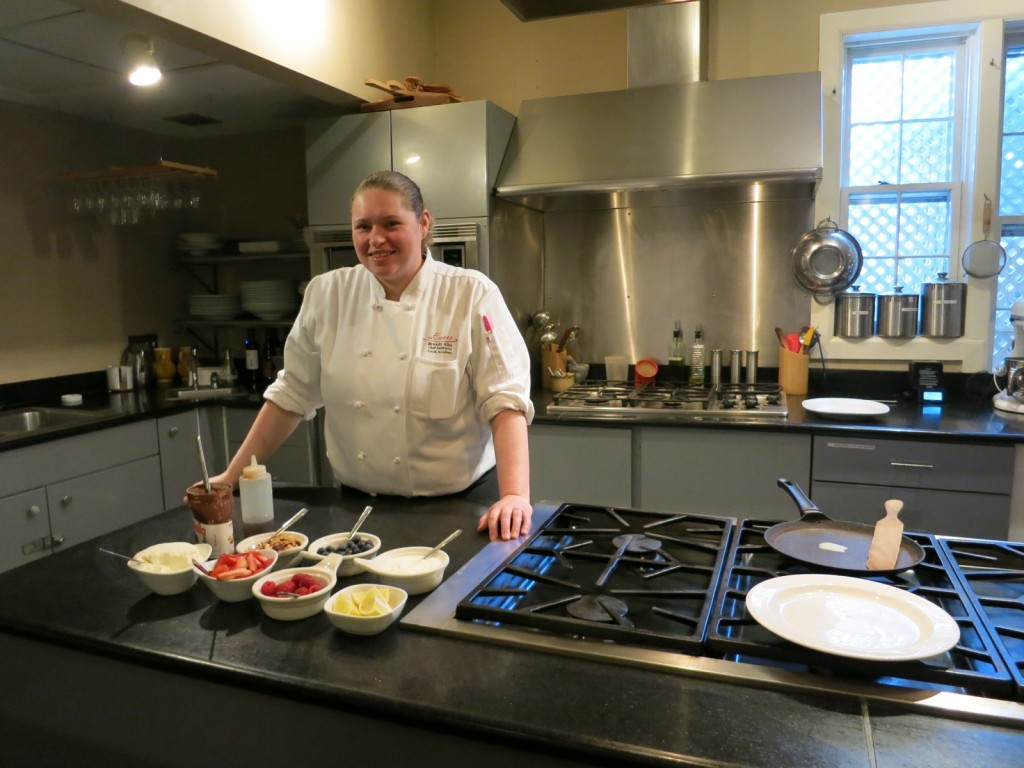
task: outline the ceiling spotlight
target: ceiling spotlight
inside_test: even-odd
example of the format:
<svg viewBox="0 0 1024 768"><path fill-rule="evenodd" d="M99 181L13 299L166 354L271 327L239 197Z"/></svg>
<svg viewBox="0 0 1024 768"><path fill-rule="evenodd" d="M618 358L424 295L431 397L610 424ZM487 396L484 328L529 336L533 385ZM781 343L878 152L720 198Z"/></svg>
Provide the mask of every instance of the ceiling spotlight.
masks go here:
<svg viewBox="0 0 1024 768"><path fill-rule="evenodd" d="M158 82L163 75L156 61L152 44L147 37L139 34L131 34L124 37L121 42L122 50L128 65L128 79L131 84L138 86L149 86Z"/></svg>

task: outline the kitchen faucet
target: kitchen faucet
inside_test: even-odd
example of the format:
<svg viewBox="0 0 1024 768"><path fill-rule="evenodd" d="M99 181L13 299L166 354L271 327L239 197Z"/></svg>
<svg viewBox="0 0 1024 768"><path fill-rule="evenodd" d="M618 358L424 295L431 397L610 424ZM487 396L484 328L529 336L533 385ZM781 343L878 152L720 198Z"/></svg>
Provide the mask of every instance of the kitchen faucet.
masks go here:
<svg viewBox="0 0 1024 768"><path fill-rule="evenodd" d="M198 365L198 351L197 347L191 347L191 355L189 375L189 385L192 390L199 390Z"/></svg>

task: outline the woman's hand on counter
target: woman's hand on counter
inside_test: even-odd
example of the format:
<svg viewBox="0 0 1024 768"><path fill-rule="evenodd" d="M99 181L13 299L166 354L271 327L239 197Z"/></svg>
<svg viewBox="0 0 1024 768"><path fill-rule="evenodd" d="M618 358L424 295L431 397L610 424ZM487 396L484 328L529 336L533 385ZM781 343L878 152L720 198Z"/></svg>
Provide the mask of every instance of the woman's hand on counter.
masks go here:
<svg viewBox="0 0 1024 768"><path fill-rule="evenodd" d="M480 519L477 528L479 532L487 531L491 540L507 540L527 535L531 530L532 506L526 497L511 494L501 497Z"/></svg>

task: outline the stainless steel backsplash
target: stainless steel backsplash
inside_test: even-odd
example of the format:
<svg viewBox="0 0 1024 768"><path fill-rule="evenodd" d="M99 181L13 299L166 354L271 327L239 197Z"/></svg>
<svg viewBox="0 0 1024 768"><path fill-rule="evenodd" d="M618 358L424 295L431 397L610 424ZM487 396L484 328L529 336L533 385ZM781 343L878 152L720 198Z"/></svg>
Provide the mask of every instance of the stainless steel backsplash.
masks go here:
<svg viewBox="0 0 1024 768"><path fill-rule="evenodd" d="M501 205L492 221L491 272L519 320L533 355L537 356L538 338L529 327L529 314L545 308L563 328L579 324L583 335L570 345L570 354L581 362L602 362L605 355L626 355L633 361L648 357L665 364L675 321L679 320L688 346L697 325L703 326L706 348L759 350L760 366L778 366L778 347L774 326L796 331L809 320L811 298L793 280L790 254L802 234L813 226L813 201L803 199L762 202L733 201L709 192L684 205L650 206L595 210L548 210L544 213L512 205Z"/></svg>

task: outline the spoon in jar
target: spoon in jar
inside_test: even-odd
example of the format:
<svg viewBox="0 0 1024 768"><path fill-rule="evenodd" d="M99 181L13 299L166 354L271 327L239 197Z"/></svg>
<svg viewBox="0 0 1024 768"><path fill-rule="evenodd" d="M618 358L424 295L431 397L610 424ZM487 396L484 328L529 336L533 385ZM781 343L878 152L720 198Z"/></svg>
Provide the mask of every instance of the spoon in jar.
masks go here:
<svg viewBox="0 0 1024 768"><path fill-rule="evenodd" d="M421 559L427 559L462 533L460 528L452 533L426 553Z"/></svg>
<svg viewBox="0 0 1024 768"><path fill-rule="evenodd" d="M276 531L268 538L271 539L283 533L296 522L304 516L308 512L308 508L303 508L290 518Z"/></svg>

